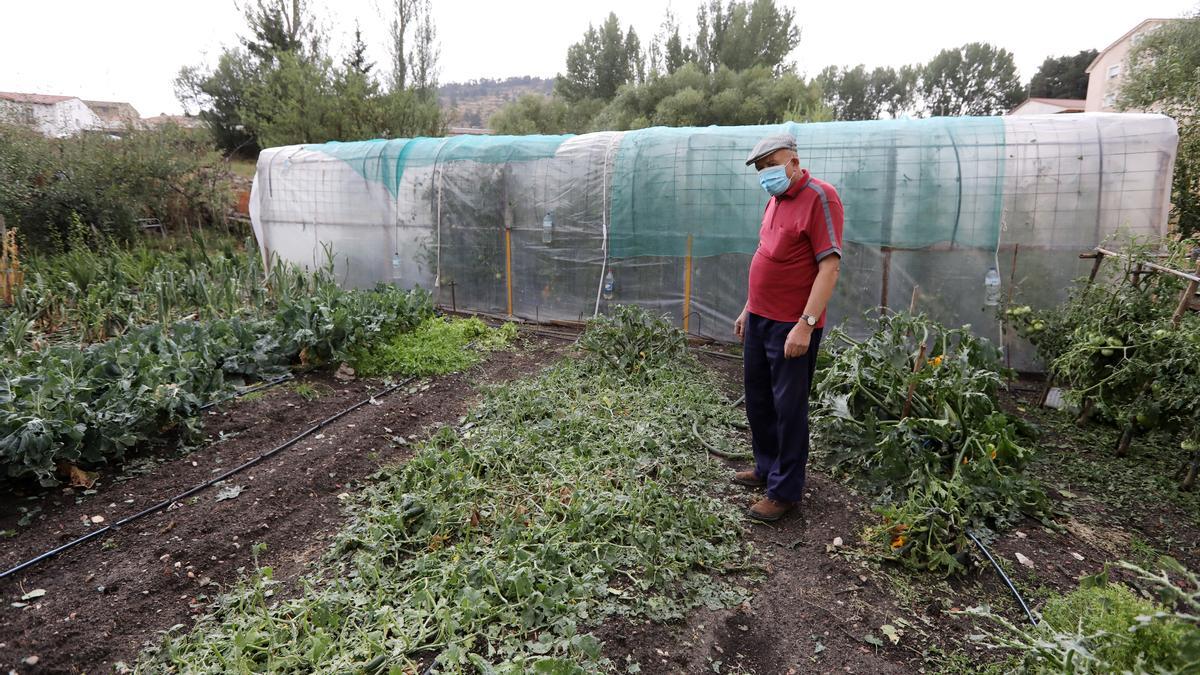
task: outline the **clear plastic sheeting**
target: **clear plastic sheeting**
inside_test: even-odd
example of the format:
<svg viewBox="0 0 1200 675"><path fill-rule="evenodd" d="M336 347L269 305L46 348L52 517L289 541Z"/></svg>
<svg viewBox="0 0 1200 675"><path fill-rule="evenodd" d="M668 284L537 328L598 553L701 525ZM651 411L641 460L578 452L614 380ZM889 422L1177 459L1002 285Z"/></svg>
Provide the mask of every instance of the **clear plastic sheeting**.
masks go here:
<svg viewBox="0 0 1200 675"><path fill-rule="evenodd" d="M440 305L539 320L578 320L618 303L635 303L673 316L693 334L732 341L731 324L745 302L748 268L766 198L744 158L759 137L784 130L796 136L802 164L838 189L846 209L843 269L829 317L855 334L864 311L883 305L924 310L946 324L967 324L993 340L1000 333L994 309L984 306L984 277L992 266L1001 272L1002 294L1039 307L1059 303L1083 268L1076 255L1114 236L1164 234L1177 136L1174 121L1161 115L1076 114L993 118L947 118L747 127L662 128L568 136L470 137L376 141L271 148L260 154L251 203L252 222L263 254L308 266L323 264L328 246L344 284L359 287L385 282L432 288ZM1028 344L1008 344L1013 367L1035 368ZM603 289L607 274L613 274L611 294Z"/></svg>

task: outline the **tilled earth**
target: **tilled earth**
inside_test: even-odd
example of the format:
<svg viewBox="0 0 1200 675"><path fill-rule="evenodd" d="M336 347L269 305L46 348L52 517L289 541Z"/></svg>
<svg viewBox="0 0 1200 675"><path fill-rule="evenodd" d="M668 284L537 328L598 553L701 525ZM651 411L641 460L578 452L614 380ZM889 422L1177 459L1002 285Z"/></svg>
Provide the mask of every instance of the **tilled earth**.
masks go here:
<svg viewBox="0 0 1200 675"><path fill-rule="evenodd" d="M257 563L273 567L275 579L294 583L326 549L330 536L345 522L340 502L382 464L405 460L410 443L437 425L456 422L477 397L479 384L525 377L567 352L563 340L531 337L521 350L496 353L466 373L420 381L361 408L276 456L162 512L89 542L0 583L0 669L22 673L110 672L116 662L132 664L141 648L171 626L189 625L217 594L255 564L254 544L267 545ZM802 510L773 525L744 524L744 534L754 544L753 571L733 579L753 593L750 601L729 610L696 610L683 621L663 625L619 619L596 630L618 671L635 659L644 673L960 672L1005 655L988 651L968 638L979 627L957 610L986 603L1016 622L1023 616L994 570L983 562L964 578L948 580L879 563L864 552L861 531L874 518L867 499L812 468ZM0 551L0 566L6 568L179 492L267 450L325 418L384 389L379 380L343 382L326 373L300 378L322 396L307 402L288 384L271 389L260 399L225 404L205 420L211 443L189 454L126 465L126 475L103 475L94 495L74 489L0 495L0 530L16 531ZM1105 495L1074 484L1066 495L1051 491L1065 508L1059 531L1028 521L1001 537L992 548L1034 607L1050 592L1074 589L1080 576L1100 571L1105 561L1128 557L1131 541L1143 539L1195 565L1200 534L1176 507L1150 503L1118 515L1103 507ZM740 363L704 354L701 361L719 374L732 399L740 392ZM748 507L758 495L751 489L714 484L712 495ZM30 526L19 526L17 506L41 508ZM1009 409L1030 405L1023 393L1004 400ZM1033 562L1032 568L1016 563L1017 552ZM19 598L40 589L46 593L23 601Z"/></svg>
<svg viewBox="0 0 1200 675"><path fill-rule="evenodd" d="M221 590L255 565L255 544L266 544L257 564L272 566L277 579L294 582L324 551L343 521L341 501L382 464L404 460L411 442L438 425L455 423L477 398L479 384L506 381L532 374L559 355L564 342L533 337L523 348L492 353L484 362L464 373L420 380L360 408L271 458L159 513L126 525L0 582L0 672L31 673L112 672L116 663L133 664L142 646L176 624L189 625ZM213 442L186 455L127 464L125 475L103 474L92 495L77 488L0 495L0 529L16 532L0 549L0 566L4 569L177 494L274 447L332 415L385 389L382 380L340 381L330 374L313 374L265 391L263 397L223 404L206 415L205 432ZM18 526L18 506L41 509L28 527ZM295 383L309 385L321 396L309 402L296 393ZM45 593L22 602L21 597L40 589Z"/></svg>

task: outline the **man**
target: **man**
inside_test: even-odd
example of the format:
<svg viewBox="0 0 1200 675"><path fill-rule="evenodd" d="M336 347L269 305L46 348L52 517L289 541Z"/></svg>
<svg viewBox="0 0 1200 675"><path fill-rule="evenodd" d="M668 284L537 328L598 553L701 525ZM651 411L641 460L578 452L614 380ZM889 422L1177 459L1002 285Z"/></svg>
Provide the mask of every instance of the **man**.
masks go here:
<svg viewBox="0 0 1200 675"><path fill-rule="evenodd" d="M748 516L761 521L776 521L790 511L802 498L809 447L808 399L827 307L839 275L842 250L843 207L834 187L813 177L801 167L793 136L779 133L760 140L745 163L758 170L760 183L770 196L762 221L759 245L750 265L748 301L734 325L734 332L744 344L744 375L746 412L751 429L755 468L735 473L734 482L751 487L764 487L767 494L750 508Z"/></svg>

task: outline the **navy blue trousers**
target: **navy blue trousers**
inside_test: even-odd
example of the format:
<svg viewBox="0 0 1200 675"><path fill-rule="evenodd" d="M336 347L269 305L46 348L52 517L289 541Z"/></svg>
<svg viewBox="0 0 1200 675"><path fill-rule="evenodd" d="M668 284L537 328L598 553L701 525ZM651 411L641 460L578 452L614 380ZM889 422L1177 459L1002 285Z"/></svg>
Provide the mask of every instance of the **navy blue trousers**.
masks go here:
<svg viewBox="0 0 1200 675"><path fill-rule="evenodd" d="M803 494L809 449L809 395L822 329L814 329L807 352L802 356L790 359L784 358L784 347L787 335L795 324L770 320L752 313L747 316L744 343L744 372L746 412L752 435L753 452L758 476L767 479L767 497L786 502L799 502Z"/></svg>

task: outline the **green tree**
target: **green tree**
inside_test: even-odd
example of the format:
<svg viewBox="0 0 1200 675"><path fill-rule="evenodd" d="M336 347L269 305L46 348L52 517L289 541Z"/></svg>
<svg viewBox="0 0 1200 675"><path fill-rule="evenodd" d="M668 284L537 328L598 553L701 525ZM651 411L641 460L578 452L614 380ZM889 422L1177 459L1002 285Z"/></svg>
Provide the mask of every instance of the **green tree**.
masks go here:
<svg viewBox="0 0 1200 675"><path fill-rule="evenodd" d="M837 120L865 120L878 119L883 113L893 118L912 112L915 98L915 90L919 77L919 69L907 65L898 70L888 67L880 67L868 72L862 64L851 68L826 67L814 80L821 88L824 102Z"/></svg>
<svg viewBox="0 0 1200 675"><path fill-rule="evenodd" d="M247 92L259 78L260 72L243 48L225 50L218 59L216 68L210 71L198 66L187 66L182 68L174 84L176 96L187 110L198 110L198 117L207 125L217 146L229 152L240 152L249 156L256 155L260 147L252 133L247 130L242 119L242 111L246 103Z"/></svg>
<svg viewBox="0 0 1200 675"><path fill-rule="evenodd" d="M366 56L367 46L362 39L361 28L356 20L355 26L354 39L349 53L343 62L346 71L357 73L365 77L369 77L374 67L374 63L370 62Z"/></svg>
<svg viewBox="0 0 1200 675"><path fill-rule="evenodd" d="M489 128L500 134L518 135L529 134L559 134L567 130L567 105L562 99L534 94L524 94L513 103L497 111L489 120Z"/></svg>
<svg viewBox="0 0 1200 675"><path fill-rule="evenodd" d="M705 70L713 72L722 66L738 71L757 66L764 66L779 74L788 69L787 58L800 42L800 29L795 23L795 10L777 6L773 0L730 0L724 7L719 0L710 0L709 5L701 5L697 14L698 29L695 41L695 59Z"/></svg>
<svg viewBox="0 0 1200 675"><path fill-rule="evenodd" d="M686 63L695 61L696 57L694 50L686 44L681 34L677 19L669 7L665 14L664 19L648 50L648 57L651 75L664 74L672 74Z"/></svg>
<svg viewBox="0 0 1200 675"><path fill-rule="evenodd" d="M628 85L596 115L591 126L598 130L617 130L641 128L655 124L670 125L745 125L777 123L801 110L805 116L821 110L819 86L804 81L792 72L786 72L776 77L767 66L754 67L739 72L723 67L712 73L706 73L696 64L689 62L670 75L651 78L641 85Z"/></svg>
<svg viewBox="0 0 1200 675"><path fill-rule="evenodd" d="M944 49L922 69L920 91L926 111L932 116L995 115L1005 113L1023 98L1024 92L1018 78L1012 54L1006 50L984 43L975 42L953 49Z"/></svg>
<svg viewBox="0 0 1200 675"><path fill-rule="evenodd" d="M263 147L302 143L323 142L332 138L333 115L337 101L333 95L330 65L327 60L306 58L294 52L281 52L275 55L277 66L263 73L262 79L249 88L241 114L243 123Z"/></svg>
<svg viewBox="0 0 1200 675"><path fill-rule="evenodd" d="M1129 56L1127 72L1120 89L1118 104L1122 109L1139 109L1163 112L1174 118L1178 124L1179 144L1173 179L1172 217L1178 230L1185 236L1200 234L1200 11L1191 17L1171 22L1143 36Z"/></svg>
<svg viewBox="0 0 1200 675"><path fill-rule="evenodd" d="M592 98L606 100L612 99L621 86L630 82L636 82L644 71L640 42L632 26L623 35L619 21L615 13L610 13L599 29L590 24L581 41L570 46L567 53L566 72L557 76L555 91L567 101L574 102Z"/></svg>
<svg viewBox="0 0 1200 675"><path fill-rule="evenodd" d="M246 4L244 15L250 34L240 40L248 52L259 60L269 62L279 54L287 52L299 53L307 49L315 51L320 37L314 26L314 22L306 0L255 0L254 4Z"/></svg>
<svg viewBox="0 0 1200 675"><path fill-rule="evenodd" d="M831 109L835 118L839 120L868 120L878 118L882 103L876 98L872 80L872 74L867 72L865 66L861 64L853 68L840 69L836 66L826 67L816 78L816 82L821 88L824 100Z"/></svg>
<svg viewBox="0 0 1200 675"><path fill-rule="evenodd" d="M302 0L260 0L246 10L248 35L240 47L225 50L212 72L198 67L184 67L176 81L177 95L187 108L198 108L200 117L208 123L219 146L226 150L254 151L266 146L396 136L437 135L445 129L436 98L437 44L429 0L398 0L398 7L409 13L403 19L408 35L402 45L405 87L393 70L390 89L386 93L374 74L375 65L367 59L367 46L357 25L348 53L337 64L324 50L324 39Z"/></svg>
<svg viewBox="0 0 1200 675"><path fill-rule="evenodd" d="M1086 98L1089 78L1086 69L1099 53L1094 49L1080 51L1078 54L1046 58L1032 78L1029 87L1029 97L1080 99Z"/></svg>
<svg viewBox="0 0 1200 675"><path fill-rule="evenodd" d="M592 118L604 103L594 98L571 104L558 97L531 93L522 95L515 101L504 106L489 118L488 127L497 133L510 135L575 133L589 130Z"/></svg>
<svg viewBox="0 0 1200 675"><path fill-rule="evenodd" d="M896 70L889 67L875 69L872 73L872 85L880 104L880 110L892 118L915 112L917 90L921 76L921 66L905 65Z"/></svg>

